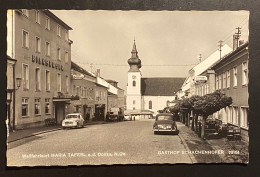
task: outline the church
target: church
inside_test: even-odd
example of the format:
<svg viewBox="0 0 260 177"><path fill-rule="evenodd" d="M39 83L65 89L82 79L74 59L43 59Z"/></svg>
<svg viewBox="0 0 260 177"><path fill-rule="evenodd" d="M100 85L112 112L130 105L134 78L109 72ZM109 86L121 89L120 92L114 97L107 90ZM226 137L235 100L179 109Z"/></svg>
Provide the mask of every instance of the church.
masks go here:
<svg viewBox="0 0 260 177"><path fill-rule="evenodd" d="M141 61L138 56L138 52L136 46L135 39L134 41L133 48L131 52L131 58L127 60L130 67L128 73L128 77L126 99L126 109L125 113L135 117L135 119L150 118L158 113L158 110L162 110L164 108L169 105L170 102L176 99L176 93L178 92L185 80L185 78L175 77L149 77L143 78L140 70L142 66Z"/></svg>

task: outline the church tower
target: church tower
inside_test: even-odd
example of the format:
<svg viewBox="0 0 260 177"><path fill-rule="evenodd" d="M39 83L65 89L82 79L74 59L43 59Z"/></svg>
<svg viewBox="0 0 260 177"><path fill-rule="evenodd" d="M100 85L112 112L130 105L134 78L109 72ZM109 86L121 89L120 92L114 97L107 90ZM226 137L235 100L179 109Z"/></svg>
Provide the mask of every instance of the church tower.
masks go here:
<svg viewBox="0 0 260 177"><path fill-rule="evenodd" d="M135 40L134 41L133 48L131 52L131 56L132 55L130 59L128 59L128 63L130 67L129 71L128 72L127 94L127 101L126 99L127 105L127 109L130 110L141 110L141 71L139 70L141 67L141 61L138 56L138 52L137 52Z"/></svg>

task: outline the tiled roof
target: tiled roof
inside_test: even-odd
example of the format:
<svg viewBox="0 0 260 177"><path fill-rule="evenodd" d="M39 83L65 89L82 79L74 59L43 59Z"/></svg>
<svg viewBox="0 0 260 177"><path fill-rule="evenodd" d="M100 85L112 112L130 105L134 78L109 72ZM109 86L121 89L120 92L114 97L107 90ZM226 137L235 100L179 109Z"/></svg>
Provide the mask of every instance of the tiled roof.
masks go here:
<svg viewBox="0 0 260 177"><path fill-rule="evenodd" d="M86 75L87 75L91 77L95 78L92 74L81 67L75 63L73 62L71 62L71 69L75 69L74 70Z"/></svg>
<svg viewBox="0 0 260 177"><path fill-rule="evenodd" d="M156 77L158 78L142 78L141 81L141 93L142 95L153 96L174 96L182 86L186 78L169 78L161 77L163 78Z"/></svg>

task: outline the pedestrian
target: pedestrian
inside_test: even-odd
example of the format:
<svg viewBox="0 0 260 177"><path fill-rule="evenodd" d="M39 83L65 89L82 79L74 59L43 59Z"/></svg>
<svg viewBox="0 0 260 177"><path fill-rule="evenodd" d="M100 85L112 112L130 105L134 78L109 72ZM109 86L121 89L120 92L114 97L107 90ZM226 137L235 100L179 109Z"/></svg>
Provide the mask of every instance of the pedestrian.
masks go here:
<svg viewBox="0 0 260 177"><path fill-rule="evenodd" d="M85 116L86 121L89 121L90 116L91 115L87 112Z"/></svg>
<svg viewBox="0 0 260 177"><path fill-rule="evenodd" d="M135 116L133 116L133 120L135 121Z"/></svg>
<svg viewBox="0 0 260 177"><path fill-rule="evenodd" d="M109 121L109 112L107 112L106 115L106 121Z"/></svg>

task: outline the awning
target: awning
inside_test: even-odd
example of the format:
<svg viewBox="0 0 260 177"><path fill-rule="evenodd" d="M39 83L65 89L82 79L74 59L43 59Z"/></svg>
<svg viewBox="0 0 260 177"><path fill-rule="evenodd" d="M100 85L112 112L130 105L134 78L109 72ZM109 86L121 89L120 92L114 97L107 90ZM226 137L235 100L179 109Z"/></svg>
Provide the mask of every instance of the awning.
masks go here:
<svg viewBox="0 0 260 177"><path fill-rule="evenodd" d="M56 103L61 102L70 103L70 99L66 98L53 98L53 102L58 102Z"/></svg>
<svg viewBox="0 0 260 177"><path fill-rule="evenodd" d="M154 112L149 110L126 110L125 109L124 114L136 114L143 115L154 114Z"/></svg>

